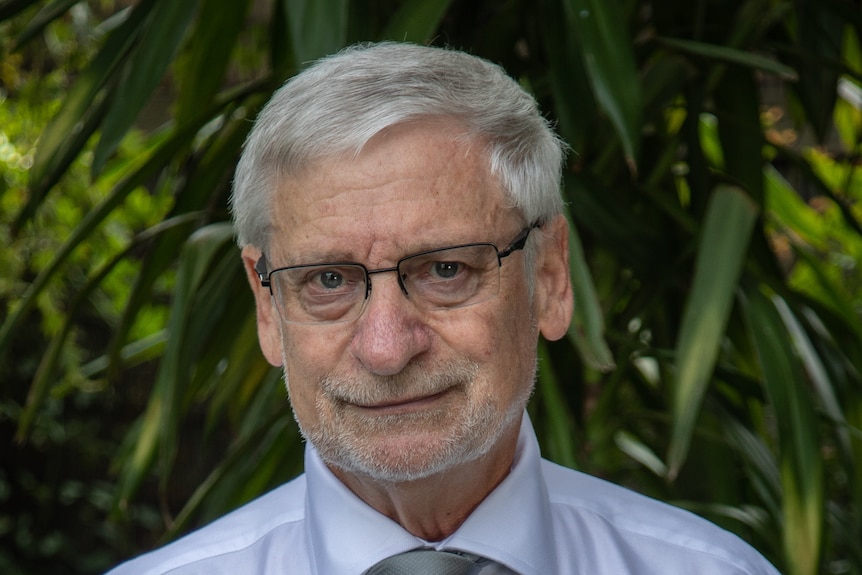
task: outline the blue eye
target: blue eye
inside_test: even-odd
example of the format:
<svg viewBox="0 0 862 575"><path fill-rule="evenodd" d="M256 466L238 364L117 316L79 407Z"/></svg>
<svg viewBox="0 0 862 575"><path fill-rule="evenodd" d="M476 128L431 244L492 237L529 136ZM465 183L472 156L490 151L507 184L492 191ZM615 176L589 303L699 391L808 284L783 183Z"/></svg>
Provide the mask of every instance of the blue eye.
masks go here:
<svg viewBox="0 0 862 575"><path fill-rule="evenodd" d="M323 271L318 276L318 280L323 287L327 289L337 289L343 285L344 281L343 275L334 271Z"/></svg>
<svg viewBox="0 0 862 575"><path fill-rule="evenodd" d="M445 279L451 278L456 276L460 268L460 264L456 262L435 262L431 271L433 276Z"/></svg>

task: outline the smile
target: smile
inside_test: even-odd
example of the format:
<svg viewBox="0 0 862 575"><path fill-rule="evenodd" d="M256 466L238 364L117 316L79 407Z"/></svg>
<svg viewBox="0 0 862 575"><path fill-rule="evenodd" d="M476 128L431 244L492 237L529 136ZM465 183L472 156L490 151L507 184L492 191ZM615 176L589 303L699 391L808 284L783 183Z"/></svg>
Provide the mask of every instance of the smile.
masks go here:
<svg viewBox="0 0 862 575"><path fill-rule="evenodd" d="M430 395L412 398L397 398L367 405L352 404L357 408L381 414L387 414L387 415L419 410L431 405L450 393L451 387L444 390Z"/></svg>

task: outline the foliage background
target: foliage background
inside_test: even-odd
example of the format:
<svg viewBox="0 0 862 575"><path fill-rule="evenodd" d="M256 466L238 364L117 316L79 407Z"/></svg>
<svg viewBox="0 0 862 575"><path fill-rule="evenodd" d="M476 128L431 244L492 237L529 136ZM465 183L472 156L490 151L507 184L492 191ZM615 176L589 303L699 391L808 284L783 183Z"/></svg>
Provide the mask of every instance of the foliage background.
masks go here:
<svg viewBox="0 0 862 575"><path fill-rule="evenodd" d="M257 349L250 298L227 222L226 199L238 150L257 110L277 86L308 62L355 41L395 39L455 46L500 63L532 93L572 147L564 187L571 214L577 314L569 340L542 345L538 390L531 407L546 456L703 514L752 542L786 574L862 573L862 317L860 140L862 136L862 9L853 0L94 0L0 0L0 427L4 441L0 486L0 572L94 573L201 524L300 472L302 448L276 371L268 368Z"/></svg>

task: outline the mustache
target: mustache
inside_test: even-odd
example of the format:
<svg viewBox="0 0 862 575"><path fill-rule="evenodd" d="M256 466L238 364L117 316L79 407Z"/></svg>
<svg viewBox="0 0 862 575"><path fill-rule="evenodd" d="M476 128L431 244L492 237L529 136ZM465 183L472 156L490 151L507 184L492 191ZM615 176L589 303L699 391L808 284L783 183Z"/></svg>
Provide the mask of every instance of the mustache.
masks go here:
<svg viewBox="0 0 862 575"><path fill-rule="evenodd" d="M323 395L339 403L347 403L357 405L377 405L396 399L410 399L430 396L455 387L469 388L479 371L478 364L469 360L457 360L435 365L419 364L410 364L402 371L396 374L383 376L369 373L345 374L327 374L320 379L320 388Z"/></svg>

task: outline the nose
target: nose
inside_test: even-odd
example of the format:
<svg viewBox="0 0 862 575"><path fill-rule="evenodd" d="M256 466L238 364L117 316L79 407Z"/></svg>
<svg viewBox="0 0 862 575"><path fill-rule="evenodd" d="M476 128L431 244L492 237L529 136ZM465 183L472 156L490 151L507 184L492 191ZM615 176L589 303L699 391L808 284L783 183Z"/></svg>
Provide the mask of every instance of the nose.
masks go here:
<svg viewBox="0 0 862 575"><path fill-rule="evenodd" d="M412 359L426 351L430 346L431 339L428 326L422 321L421 313L405 295L397 278L390 273L375 276L372 290L361 316L356 321L356 328L351 345L352 353L368 371L377 375L393 375L399 373Z"/></svg>

